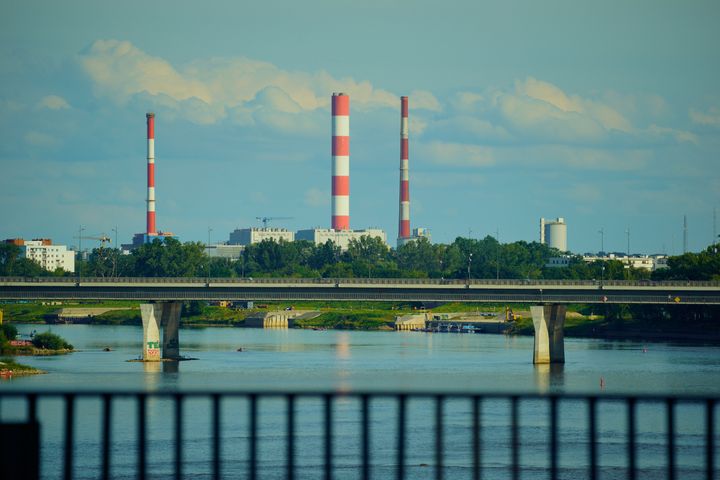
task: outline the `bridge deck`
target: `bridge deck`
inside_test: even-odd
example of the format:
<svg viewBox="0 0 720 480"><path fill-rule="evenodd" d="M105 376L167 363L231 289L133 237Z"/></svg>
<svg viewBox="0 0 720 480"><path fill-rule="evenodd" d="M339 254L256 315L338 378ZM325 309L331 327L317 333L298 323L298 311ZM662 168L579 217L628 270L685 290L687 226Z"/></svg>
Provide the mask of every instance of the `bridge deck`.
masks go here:
<svg viewBox="0 0 720 480"><path fill-rule="evenodd" d="M120 299L137 300L277 300L281 301L324 300L460 302L513 303L623 303L646 304L720 304L720 282L581 281L545 280L469 280L409 279L371 279L233 278L81 278L62 277L16 278L0 277L0 298L8 300L57 299L88 300Z"/></svg>

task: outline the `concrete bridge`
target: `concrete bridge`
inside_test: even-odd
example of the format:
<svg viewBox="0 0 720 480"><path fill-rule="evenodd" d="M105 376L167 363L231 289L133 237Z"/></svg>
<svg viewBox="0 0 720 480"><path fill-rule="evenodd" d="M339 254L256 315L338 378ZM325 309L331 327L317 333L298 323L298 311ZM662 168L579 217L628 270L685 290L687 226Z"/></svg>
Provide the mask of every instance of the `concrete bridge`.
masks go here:
<svg viewBox="0 0 720 480"><path fill-rule="evenodd" d="M0 300L135 300L147 302L141 305L143 324L143 358L149 361L180 358L178 330L182 300L262 300L273 301L330 300L448 302L530 303L535 331L534 363L564 363L564 322L567 303L603 304L683 304L720 305L720 282L700 282L678 281L663 282L639 281L505 280L375 279L225 278L85 278L55 277L21 278L0 277ZM162 327L164 333L161 349L160 332Z"/></svg>

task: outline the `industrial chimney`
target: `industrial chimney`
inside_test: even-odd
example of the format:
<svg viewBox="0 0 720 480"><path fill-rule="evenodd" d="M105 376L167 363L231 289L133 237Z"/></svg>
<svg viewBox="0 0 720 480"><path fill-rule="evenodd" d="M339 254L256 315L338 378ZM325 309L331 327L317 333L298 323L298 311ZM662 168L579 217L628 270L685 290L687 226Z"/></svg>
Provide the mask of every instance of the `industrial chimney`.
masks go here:
<svg viewBox="0 0 720 480"><path fill-rule="evenodd" d="M399 203L399 218L398 237L399 243L411 237L410 222L410 207L409 184L409 151L408 128L408 96L401 96L401 103L400 145L400 180Z"/></svg>
<svg viewBox="0 0 720 480"><path fill-rule="evenodd" d="M350 188L349 181L349 146L350 142L349 129L349 96L343 93L333 93L332 100L332 187L331 224L333 230L350 230L349 201Z"/></svg>
<svg viewBox="0 0 720 480"><path fill-rule="evenodd" d="M148 165L147 174L147 186L148 190L147 197L147 219L146 234L149 236L157 236L156 224L155 197L154 145L154 113L146 113L147 123L147 161Z"/></svg>

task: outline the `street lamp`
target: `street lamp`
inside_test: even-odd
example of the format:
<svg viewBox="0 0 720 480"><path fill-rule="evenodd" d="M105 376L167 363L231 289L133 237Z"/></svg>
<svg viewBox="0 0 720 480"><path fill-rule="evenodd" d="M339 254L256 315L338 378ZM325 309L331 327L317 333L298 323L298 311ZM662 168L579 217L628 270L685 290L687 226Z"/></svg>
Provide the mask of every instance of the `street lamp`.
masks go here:
<svg viewBox="0 0 720 480"><path fill-rule="evenodd" d="M467 274L467 281L468 285L470 281L470 272L472 257L473 253L469 253L468 257Z"/></svg>
<svg viewBox="0 0 720 480"><path fill-rule="evenodd" d="M79 283L81 279L82 257L82 232L86 229L81 225L79 226L78 239L79 243L78 248L79 252L77 265L78 269L78 283Z"/></svg>
<svg viewBox="0 0 720 480"><path fill-rule="evenodd" d="M118 228L116 225L112 230L115 234L115 248L119 248L117 241L118 243Z"/></svg>
<svg viewBox="0 0 720 480"><path fill-rule="evenodd" d="M601 242L601 247L600 252L601 254L604 253L604 228L602 228L597 232L600 234Z"/></svg>

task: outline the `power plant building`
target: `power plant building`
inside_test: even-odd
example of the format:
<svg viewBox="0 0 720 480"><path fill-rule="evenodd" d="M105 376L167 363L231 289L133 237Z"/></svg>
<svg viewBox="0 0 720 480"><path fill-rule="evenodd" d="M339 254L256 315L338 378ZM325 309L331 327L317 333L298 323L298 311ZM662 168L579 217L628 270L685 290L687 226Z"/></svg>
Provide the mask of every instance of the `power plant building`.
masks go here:
<svg viewBox="0 0 720 480"><path fill-rule="evenodd" d="M215 244L217 245L206 245L205 252L209 258L222 258L234 261L239 260L244 250L245 246L241 245Z"/></svg>
<svg viewBox="0 0 720 480"><path fill-rule="evenodd" d="M568 251L567 244L567 226L563 217L559 217L555 220L547 220L544 218L540 218L540 243L545 244L562 252Z"/></svg>
<svg viewBox="0 0 720 480"><path fill-rule="evenodd" d="M346 230L324 229L313 229L299 230L295 236L295 240L303 240L310 241L317 245L325 244L329 240L339 247L344 251L347 250L352 239L359 240L362 236L367 236L381 239L383 243L387 243L385 231L378 229L368 228L363 230Z"/></svg>
<svg viewBox="0 0 720 480"><path fill-rule="evenodd" d="M26 258L38 264L45 270L52 272L59 268L67 272L75 273L75 252L67 249L66 245L54 245L50 239L35 239L27 241L22 239L9 239L4 242L9 243L19 246L21 250L20 258Z"/></svg>
<svg viewBox="0 0 720 480"><path fill-rule="evenodd" d="M295 240L295 236L294 232L281 228L247 228L243 229L237 229L230 233L228 244L231 245L249 245L259 243L265 240L271 240L277 243L281 241L291 242Z"/></svg>
<svg viewBox="0 0 720 480"><path fill-rule="evenodd" d="M404 245L409 242L417 240L421 238L426 238L430 243L432 242L431 238L431 234L429 229L424 227L420 227L412 229L412 235L406 238L398 238L397 247Z"/></svg>

